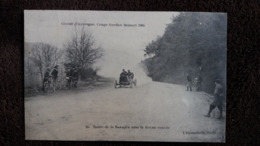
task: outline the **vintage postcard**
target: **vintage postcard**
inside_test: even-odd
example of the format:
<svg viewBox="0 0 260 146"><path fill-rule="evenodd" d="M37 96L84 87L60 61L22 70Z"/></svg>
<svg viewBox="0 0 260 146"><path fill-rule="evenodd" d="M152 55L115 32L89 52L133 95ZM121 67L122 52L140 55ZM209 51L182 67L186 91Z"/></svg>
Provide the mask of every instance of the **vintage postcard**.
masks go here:
<svg viewBox="0 0 260 146"><path fill-rule="evenodd" d="M173 142L225 142L226 120L226 72L227 32L227 13L187 12L101 11L24 10L24 75L25 139L30 140L116 141L150 141Z"/></svg>

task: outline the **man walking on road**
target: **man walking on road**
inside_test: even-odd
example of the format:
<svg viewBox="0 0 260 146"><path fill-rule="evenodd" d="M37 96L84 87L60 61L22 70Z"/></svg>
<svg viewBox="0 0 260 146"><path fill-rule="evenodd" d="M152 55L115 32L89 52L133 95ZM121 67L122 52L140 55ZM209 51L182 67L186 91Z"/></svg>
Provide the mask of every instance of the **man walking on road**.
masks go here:
<svg viewBox="0 0 260 146"><path fill-rule="evenodd" d="M210 115L213 109L215 109L216 106L219 109L220 113L220 115L218 119L221 119L222 117L222 109L224 97L223 98L224 89L222 85L221 85L219 80L216 80L215 83L216 87L215 85L214 95L214 99L215 98L212 104L210 105L209 110L207 115L203 115L206 117L210 117Z"/></svg>
<svg viewBox="0 0 260 146"><path fill-rule="evenodd" d="M190 91L192 91L192 81L190 76L188 72L187 74L187 92L190 88Z"/></svg>

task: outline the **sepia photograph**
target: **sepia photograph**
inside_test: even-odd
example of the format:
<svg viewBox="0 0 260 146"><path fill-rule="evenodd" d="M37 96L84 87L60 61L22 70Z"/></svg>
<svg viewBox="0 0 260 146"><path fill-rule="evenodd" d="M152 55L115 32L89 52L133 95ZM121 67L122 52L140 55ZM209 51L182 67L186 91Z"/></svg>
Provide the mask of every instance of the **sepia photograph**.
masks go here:
<svg viewBox="0 0 260 146"><path fill-rule="evenodd" d="M85 11L51 10L24 10L24 90L25 140L52 140L75 141L138 141L161 142L226 142L226 105L227 29L227 13L201 12L174 12L152 11Z"/></svg>

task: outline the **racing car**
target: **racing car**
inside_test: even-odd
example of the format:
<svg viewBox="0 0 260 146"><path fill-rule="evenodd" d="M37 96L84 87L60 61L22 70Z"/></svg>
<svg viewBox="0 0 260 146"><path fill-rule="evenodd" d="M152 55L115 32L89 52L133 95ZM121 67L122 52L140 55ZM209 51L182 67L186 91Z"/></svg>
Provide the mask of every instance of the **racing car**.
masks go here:
<svg viewBox="0 0 260 146"><path fill-rule="evenodd" d="M131 77L125 76L120 76L119 81L119 83L116 79L114 85L115 88L128 87L132 88L132 87L137 85L137 80Z"/></svg>

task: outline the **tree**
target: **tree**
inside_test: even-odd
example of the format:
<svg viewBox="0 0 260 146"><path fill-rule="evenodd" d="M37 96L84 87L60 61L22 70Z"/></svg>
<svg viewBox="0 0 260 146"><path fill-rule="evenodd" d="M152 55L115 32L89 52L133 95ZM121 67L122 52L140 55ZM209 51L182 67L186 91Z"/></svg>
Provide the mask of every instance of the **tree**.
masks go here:
<svg viewBox="0 0 260 146"><path fill-rule="evenodd" d="M89 68L99 59L103 56L103 51L101 48L97 47L95 47L95 42L94 38L91 33L89 33L82 28L80 32L78 32L76 26L75 28L75 32L74 34L69 41L65 44L66 56L70 63L77 64L81 67L79 68Z"/></svg>
<svg viewBox="0 0 260 146"><path fill-rule="evenodd" d="M58 50L59 49L51 45L43 43L37 43L33 45L31 52L29 56L29 58L33 63L36 69L36 73L40 74L41 82L43 82L44 77L44 73L48 67L49 68L52 69L57 63L58 65L58 61L62 55L62 52ZM27 64L28 67L30 65L28 61Z"/></svg>
<svg viewBox="0 0 260 146"><path fill-rule="evenodd" d="M188 72L195 78L200 72L204 78L205 89L209 92L214 88L213 80L217 77L225 79L226 67L226 37L227 29L226 14L217 13L192 13L184 12L172 18L172 22L168 24L162 37L148 44L144 50L145 54L149 56L144 62L147 67L149 76L151 76L153 80L176 83L181 84L185 83L185 79L184 75Z"/></svg>
<svg viewBox="0 0 260 146"><path fill-rule="evenodd" d="M157 36L157 39L154 41L153 41L147 45L144 51L145 52L144 56L146 57L147 56L152 57L156 55L158 55L159 51L158 53L159 49L158 51L159 45L161 38L160 36Z"/></svg>
<svg viewBox="0 0 260 146"><path fill-rule="evenodd" d="M27 57L25 57L24 62L24 67L25 83L25 87L30 87L34 86L35 82L34 77L34 70L32 61Z"/></svg>

